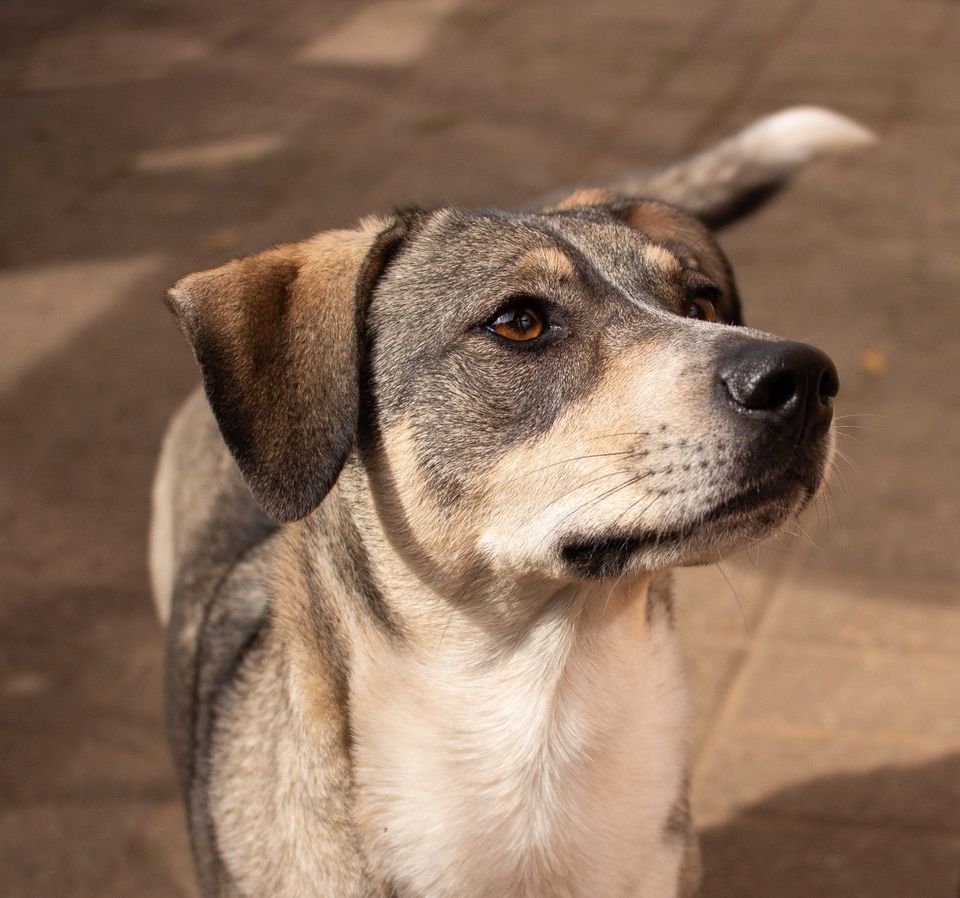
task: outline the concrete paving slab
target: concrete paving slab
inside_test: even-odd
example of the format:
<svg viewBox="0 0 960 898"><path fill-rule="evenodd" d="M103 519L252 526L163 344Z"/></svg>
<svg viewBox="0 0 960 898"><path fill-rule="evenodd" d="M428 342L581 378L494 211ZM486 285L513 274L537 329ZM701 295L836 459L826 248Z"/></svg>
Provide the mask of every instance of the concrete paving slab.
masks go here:
<svg viewBox="0 0 960 898"><path fill-rule="evenodd" d="M178 799L158 805L145 819L140 827L134 831L115 870L104 879L100 894L110 896L136 896L140 898L198 898L199 890L195 881L189 845L186 836L186 822L181 803Z"/></svg>
<svg viewBox="0 0 960 898"><path fill-rule="evenodd" d="M711 644L719 642L742 644L754 633L771 599L795 561L789 550L789 540L781 540L766 546L754 547L749 556L742 552L734 558L717 564L680 570L675 573L679 626L687 641Z"/></svg>
<svg viewBox="0 0 960 898"><path fill-rule="evenodd" d="M125 295L129 288L148 274L157 272L163 264L162 256L144 254L132 257L53 265L36 269L0 271L0 292L11 298L0 307L0 327L9 341L7 350L0 359L0 389L11 390L21 373L41 362L44 357L62 348L78 330L88 325Z"/></svg>
<svg viewBox="0 0 960 898"><path fill-rule="evenodd" d="M142 28L132 27L84 29L50 36L39 43L33 57L19 80L18 87L26 91L50 91L155 78L202 57L210 52L209 44L190 35L158 27Z"/></svg>
<svg viewBox="0 0 960 898"><path fill-rule="evenodd" d="M117 835L138 826L149 812L151 804L137 800L81 803L62 800L48 804L38 803L31 806L0 810L0 863L4 872L3 891L5 895L28 898L53 895L75 898L101 898L106 893L99 891L105 870L115 866L123 855L124 845Z"/></svg>
<svg viewBox="0 0 960 898"><path fill-rule="evenodd" d="M727 728L698 784L694 813L703 826L715 825L762 805L765 812L781 818L819 821L841 825L871 825L895 827L932 834L960 835L960 753L945 754L942 745L913 734L889 734L884 738L864 735L839 727L831 734L776 731L762 725L744 724ZM868 779L872 785L868 791L855 784Z"/></svg>
<svg viewBox="0 0 960 898"><path fill-rule="evenodd" d="M363 7L334 30L327 30L316 40L305 45L298 54L298 61L313 64L364 66L405 66L417 61L425 52L431 40L452 12L460 5L458 0L389 0Z"/></svg>
<svg viewBox="0 0 960 898"><path fill-rule="evenodd" d="M852 578L845 581L833 578L830 582L787 583L783 588L789 596L772 630L774 636L792 640L815 642L822 645L839 644L867 649L883 649L908 653L928 652L954 658L960 657L960 603L956 582L935 582L888 584L881 587L874 581L858 581Z"/></svg>
<svg viewBox="0 0 960 898"><path fill-rule="evenodd" d="M711 644L689 639L685 642L687 646L688 669L692 700L692 716L694 759L700 754L708 733L713 725L733 677L743 662L746 652L744 648Z"/></svg>
<svg viewBox="0 0 960 898"><path fill-rule="evenodd" d="M737 721L777 731L820 733L826 739L841 731L850 729L867 737L898 736L921 739L948 748L960 746L960 716L957 712L957 697L960 693L960 658L922 653L888 652L873 650L846 650L827 645L777 643L770 641L757 646L755 662L735 716Z"/></svg>

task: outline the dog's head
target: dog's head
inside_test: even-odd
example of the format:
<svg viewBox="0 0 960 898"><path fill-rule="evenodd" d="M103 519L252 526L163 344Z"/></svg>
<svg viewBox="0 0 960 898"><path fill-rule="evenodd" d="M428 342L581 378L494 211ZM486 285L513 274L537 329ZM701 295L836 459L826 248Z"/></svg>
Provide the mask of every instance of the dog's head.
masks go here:
<svg viewBox="0 0 960 898"><path fill-rule="evenodd" d="M251 489L266 511L281 521L307 516L323 501L348 459L394 548L430 571L464 577L477 570L563 579L597 578L706 560L772 532L802 510L820 488L830 453L832 402L839 386L833 363L819 350L744 328L734 278L710 230L743 216L772 194L802 165L818 156L863 146L874 139L862 127L827 110L799 108L769 116L698 156L641 179L625 179L614 193L591 189L521 214L442 208L368 219L352 230L330 232L183 279L171 293L171 304L194 348L220 429Z"/></svg>
<svg viewBox="0 0 960 898"><path fill-rule="evenodd" d="M672 206L589 191L575 194L557 206L525 215L451 209L407 212L269 251L184 280L172 293L172 305L193 343L220 428L253 492L268 512L283 521L303 517L320 503L352 451L363 468L388 533L440 568L476 563L506 574L593 578L704 560L769 533L801 510L821 485L829 453L832 404L839 383L832 362L817 349L744 328L731 269L707 227Z"/></svg>

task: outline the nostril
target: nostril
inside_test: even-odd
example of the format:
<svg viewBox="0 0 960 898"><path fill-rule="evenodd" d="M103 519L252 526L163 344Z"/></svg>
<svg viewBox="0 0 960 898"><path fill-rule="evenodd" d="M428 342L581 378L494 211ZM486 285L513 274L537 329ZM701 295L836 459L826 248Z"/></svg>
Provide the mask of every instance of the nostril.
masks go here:
<svg viewBox="0 0 960 898"><path fill-rule="evenodd" d="M797 373L791 369L779 368L758 371L749 367L738 371L735 376L724 380L729 394L739 406L751 411L768 411L779 413L790 405L799 391L800 386Z"/></svg>
<svg viewBox="0 0 960 898"><path fill-rule="evenodd" d="M785 408L796 395L798 390L797 376L795 372L790 370L780 370L769 375L760 385L760 402L753 407L774 410Z"/></svg>
<svg viewBox="0 0 960 898"><path fill-rule="evenodd" d="M820 401L822 405L827 406L831 405L833 397L836 397L839 391L839 380L836 371L829 367L822 372L818 385L818 392Z"/></svg>

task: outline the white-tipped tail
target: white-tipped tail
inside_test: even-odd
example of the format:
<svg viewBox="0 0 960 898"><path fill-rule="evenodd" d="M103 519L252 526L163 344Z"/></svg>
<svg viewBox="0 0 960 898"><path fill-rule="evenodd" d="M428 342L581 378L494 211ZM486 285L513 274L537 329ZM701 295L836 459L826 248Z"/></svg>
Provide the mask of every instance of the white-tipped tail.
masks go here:
<svg viewBox="0 0 960 898"><path fill-rule="evenodd" d="M760 119L717 147L713 152L719 151L728 143L732 145L730 149L760 164L780 167L789 170L825 156L841 154L859 149L875 142L877 138L871 131L849 118L827 109L813 106L800 106L787 109Z"/></svg>
<svg viewBox="0 0 960 898"><path fill-rule="evenodd" d="M831 110L810 106L802 106L784 110L761 119L711 148L657 172L627 178L609 186L618 192L664 200L682 208L716 228L740 218L783 187L798 170L819 158L847 153L876 142L875 134L856 122Z"/></svg>

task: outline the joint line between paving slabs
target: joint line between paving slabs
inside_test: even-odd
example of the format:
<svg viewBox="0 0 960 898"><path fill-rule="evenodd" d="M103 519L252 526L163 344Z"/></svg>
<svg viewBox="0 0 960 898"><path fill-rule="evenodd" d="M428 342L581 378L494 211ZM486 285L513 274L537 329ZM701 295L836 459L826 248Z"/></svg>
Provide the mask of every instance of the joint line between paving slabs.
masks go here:
<svg viewBox="0 0 960 898"><path fill-rule="evenodd" d="M783 585L803 565L808 549L798 550L792 564L785 569L772 587L772 594L762 611L753 633L746 641L743 656L736 665L720 703L707 728L702 744L696 752L691 774L694 793L702 779L705 767L714 754L720 735L741 705L743 695L760 659L761 648L765 646L766 638L772 631L786 602Z"/></svg>

